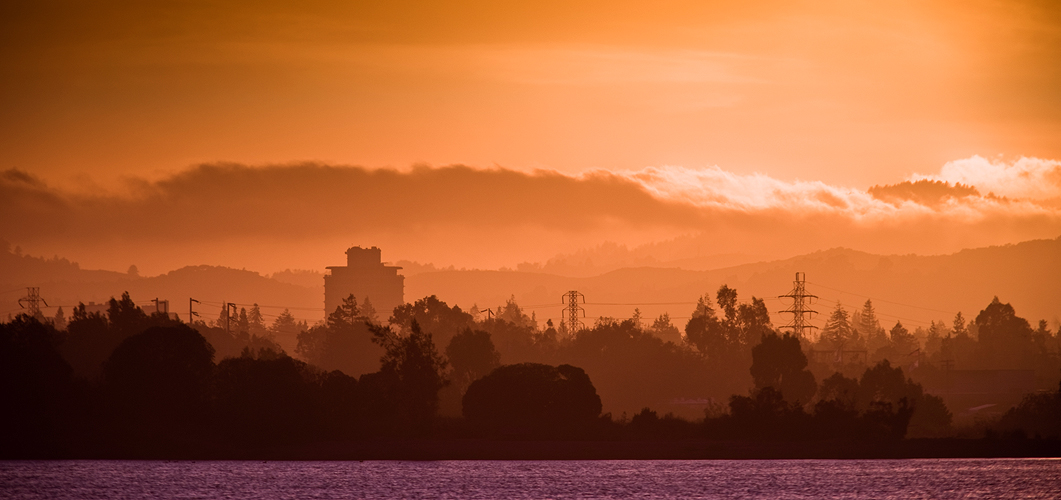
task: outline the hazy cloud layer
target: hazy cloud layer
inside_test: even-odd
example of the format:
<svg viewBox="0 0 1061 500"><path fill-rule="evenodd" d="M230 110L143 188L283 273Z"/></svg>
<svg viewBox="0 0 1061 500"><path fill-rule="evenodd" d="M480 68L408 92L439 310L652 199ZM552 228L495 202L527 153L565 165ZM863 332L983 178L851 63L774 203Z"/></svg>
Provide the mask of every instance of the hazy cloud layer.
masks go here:
<svg viewBox="0 0 1061 500"><path fill-rule="evenodd" d="M357 233L367 231L410 231L418 228L457 225L542 226L564 231L592 226L608 218L632 225L674 225L693 228L703 215L694 207L653 197L634 182L604 173L573 177L547 172L528 174L507 170L476 170L461 166L437 168L418 167L406 172L308 164L255 168L231 164L202 165L157 182L131 181L126 194L90 195L57 191L27 173L11 169L3 174L3 231L14 239L65 236L186 239L214 239L225 236L271 234L289 236ZM204 226L216 225L216 230L204 230Z"/></svg>
<svg viewBox="0 0 1061 500"><path fill-rule="evenodd" d="M1059 161L1024 158L1010 162L994 162L975 157L946 164L938 174L916 175L901 183L864 190L812 181L784 181L762 174L740 175L717 168L654 167L618 173L599 171L575 176L543 171L533 173L454 166L435 168L420 166L404 171L307 164L255 167L233 164L201 165L157 181L131 179L120 192L89 194L53 188L29 173L10 169L0 175L0 238L79 260L88 249L143 266L164 253L169 267L201 263L190 259L229 252L228 263L250 258L265 271L321 267L328 254L334 262L345 244L387 244L389 260L407 259L482 268L538 260L608 240L637 247L661 261L689 258L704 253L738 252L776 257L841 245L876 252L933 253L1061 235L1061 209L1051 201L1061 196Z"/></svg>
<svg viewBox="0 0 1061 500"><path fill-rule="evenodd" d="M914 180L926 179L971 185L985 192L1013 198L1039 200L1055 199L1061 196L1061 161L1032 158L1021 158L1013 162L993 161L977 156L966 159L953 161L944 165L939 173L934 175L915 175Z"/></svg>
<svg viewBox="0 0 1061 500"><path fill-rule="evenodd" d="M975 156L967 159L947 163L937 175L915 175L910 180L891 186L875 186L867 190L830 185L819 181L782 181L763 174L740 175L715 167L700 169L676 167L653 167L620 174L638 182L660 199L679 201L706 209L733 210L752 213L773 210L782 210L796 217L834 213L850 220L871 223L889 223L928 216L949 219L958 224L999 216L1020 218L1030 216L1058 217L1060 211L1050 207L1049 201L1061 195L1061 161L1021 158L1013 162L992 162Z"/></svg>

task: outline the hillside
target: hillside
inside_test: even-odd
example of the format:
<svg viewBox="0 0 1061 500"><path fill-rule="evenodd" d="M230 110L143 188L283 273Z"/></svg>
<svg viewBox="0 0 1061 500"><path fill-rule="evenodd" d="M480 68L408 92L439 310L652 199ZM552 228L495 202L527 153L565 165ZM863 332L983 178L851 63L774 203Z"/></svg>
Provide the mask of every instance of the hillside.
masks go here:
<svg viewBox="0 0 1061 500"><path fill-rule="evenodd" d="M637 306L647 320L668 311L677 326L683 326L699 296L726 284L737 289L741 300L764 296L778 326L787 320L777 313L787 305L776 297L789 291L796 271L807 274L808 291L819 296L815 324L820 326L838 299L850 311L872 297L883 322L901 321L914 328L935 319L949 321L958 310L971 319L997 295L1033 323L1046 318L1055 330L1061 317L1061 238L966 250L954 254L934 256L898 255L880 256L843 248L831 249L777 261L754 263L707 271L652 267L625 268L590 277L570 277L536 272L463 270L424 272L406 278L406 301L434 294L446 302L464 307L498 307L512 296L541 321L561 319L561 295L572 289L585 294L587 322L601 316L630 317ZM51 307L44 312L52 316L59 305L67 312L79 302L102 302L127 290L140 305L151 306L150 298L170 299L171 310L186 318L189 296L204 302L196 307L206 320L217 318L222 300L242 304L260 303L268 321L286 307L298 318L313 322L323 318L323 286L302 286L313 282L308 275L298 284L286 282L283 276L266 277L252 271L210 266L188 266L159 276L141 277L124 273L80 269L77 264L57 257L50 259L17 255L8 249L0 254L0 312L5 316L21 311L17 303L26 286L38 286ZM295 339L281 339L285 347L293 348Z"/></svg>
<svg viewBox="0 0 1061 500"><path fill-rule="evenodd" d="M765 297L777 325L787 321L775 312L784 309L786 304L776 297L790 291L795 272L806 272L809 292L820 297L816 309L822 313L815 322L820 326L838 300L850 311L871 297L883 322L900 320L915 327L933 320L950 320L958 310L971 319L996 296L1013 304L1019 314L1033 322L1046 318L1055 329L1061 319L1061 238L1051 240L1035 240L1012 245L964 250L955 254L935 256L897 255L880 256L839 247L778 261L749 264L708 271L643 267L617 270L589 278L572 278L539 273L488 271L446 271L420 274L406 279L406 300L435 293L443 300L465 306L496 307L513 295L521 305L530 306L540 320L561 318L560 296L569 290L577 290L586 296L585 310L589 321L599 316L630 317L634 308L639 307L644 318L667 312L678 321L688 317L698 296L716 290L722 283L736 288L742 301L754 296Z"/></svg>
<svg viewBox="0 0 1061 500"><path fill-rule="evenodd" d="M76 265L61 259L44 259L5 253L0 256L0 310L4 318L22 311L17 302L25 293L25 286L37 286L49 306L43 312L51 317L61 305L68 318L72 308L80 302L102 303L127 291L138 305L150 311L155 307L151 299L170 300L170 312L175 312L187 322L189 298L200 300L194 309L206 320L214 320L220 315L221 303L225 301L248 307L255 302L259 304L266 321L271 321L287 307L296 318L313 323L323 317L323 286L309 287L283 282L262 276L256 272L213 266L188 266L159 276L143 277L118 272L82 270ZM277 339L288 350L294 349L295 339Z"/></svg>

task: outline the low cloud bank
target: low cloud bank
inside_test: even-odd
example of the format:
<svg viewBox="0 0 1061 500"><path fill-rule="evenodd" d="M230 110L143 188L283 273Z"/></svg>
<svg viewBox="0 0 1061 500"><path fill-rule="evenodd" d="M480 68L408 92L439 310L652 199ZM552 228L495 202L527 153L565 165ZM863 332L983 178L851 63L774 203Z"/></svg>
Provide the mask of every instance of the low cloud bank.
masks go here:
<svg viewBox="0 0 1061 500"><path fill-rule="evenodd" d="M311 163L254 167L235 164L204 164L156 181L132 180L121 194L61 190L22 170L0 171L0 238L77 259L90 247L121 270L133 263L150 266L152 252L170 268L203 262L176 261L229 252L246 252L249 245L264 271L321 267L327 256L340 255L342 243L388 245L388 257L473 267L489 267L534 261L607 241L629 245L664 262L725 251L778 257L840 245L880 253L943 253L970 247L1056 237L1061 231L1061 161L1028 158L1003 163L974 157L945 164L938 174L913 176L899 183L862 190L814 181L782 181L763 174L740 175L717 168L650 167L637 171L596 171L573 176L544 171L528 173L502 169L475 169L463 166L415 167L405 172ZM211 262L239 262L247 256L235 254ZM302 250L329 241L327 249Z"/></svg>
<svg viewBox="0 0 1061 500"><path fill-rule="evenodd" d="M641 184L659 199L685 203L705 209L761 213L767 211L781 211L796 217L832 214L853 221L871 224L889 224L928 217L947 219L957 224L966 224L997 217L1042 217L1057 219L1061 214L1055 202L1061 195L1061 161L1024 158L1011 162L994 162L975 156L971 158L946 163L939 174L914 176L898 184L872 187L867 190L829 185L820 181L782 181L763 174L738 175L716 167L694 169L679 167L652 167L618 174Z"/></svg>
<svg viewBox="0 0 1061 500"><path fill-rule="evenodd" d="M919 180L923 179L965 184L975 187L983 192L1011 198L1038 200L1049 200L1061 197L1061 161L1022 157L1014 161L994 161L978 156L974 156L970 158L949 162L943 166L937 175L915 175L912 180Z"/></svg>

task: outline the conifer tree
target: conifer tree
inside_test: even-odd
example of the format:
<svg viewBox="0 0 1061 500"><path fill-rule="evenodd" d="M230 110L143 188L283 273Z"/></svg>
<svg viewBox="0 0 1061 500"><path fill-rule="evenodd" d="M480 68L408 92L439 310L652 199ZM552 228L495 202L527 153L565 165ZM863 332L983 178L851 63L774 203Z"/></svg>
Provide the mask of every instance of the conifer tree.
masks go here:
<svg viewBox="0 0 1061 500"><path fill-rule="evenodd" d="M837 301L836 307L829 317L825 326L822 331L822 337L837 347L844 345L850 341L853 334L848 312L844 309L839 301Z"/></svg>
<svg viewBox="0 0 1061 500"><path fill-rule="evenodd" d="M966 322L960 310L955 316L951 332L955 337L964 336L968 336L968 330L966 326Z"/></svg>
<svg viewBox="0 0 1061 500"><path fill-rule="evenodd" d="M705 294L699 298L695 309L692 314L692 318L715 318L715 313L711 303L711 299L709 294Z"/></svg>
<svg viewBox="0 0 1061 500"><path fill-rule="evenodd" d="M248 322L248 329L249 333L260 336L265 334L267 330L266 326L259 307L257 303L254 303L247 314Z"/></svg>
<svg viewBox="0 0 1061 500"><path fill-rule="evenodd" d="M374 307L367 296L365 298L360 308L360 316L369 322L377 323L379 320L377 313Z"/></svg>
<svg viewBox="0 0 1061 500"><path fill-rule="evenodd" d="M53 326L58 330L65 330L67 326L67 321L64 314L63 308L60 306L57 311L55 316L53 320Z"/></svg>

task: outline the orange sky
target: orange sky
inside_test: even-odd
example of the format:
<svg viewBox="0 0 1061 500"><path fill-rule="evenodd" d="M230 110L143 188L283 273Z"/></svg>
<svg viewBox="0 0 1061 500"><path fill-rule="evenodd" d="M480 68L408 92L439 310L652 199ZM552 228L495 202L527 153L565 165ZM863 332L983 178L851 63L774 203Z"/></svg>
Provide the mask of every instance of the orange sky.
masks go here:
<svg viewBox="0 0 1061 500"><path fill-rule="evenodd" d="M308 2L292 7L283 2L166 2L38 2L0 5L0 170L5 170L0 236L35 253L65 255L86 265L121 269L134 262L150 273L185 264L215 263L267 270L341 263L342 249L354 243L390 247L385 258L488 267L538 260L610 240L635 246L678 237L703 237L713 251L778 256L840 245L881 252L938 252L1061 234L1058 203L1061 192L1061 10L1052 2L588 2ZM975 185L982 196L923 208L875 200L865 189L924 177ZM384 197L367 209L350 200L317 169L251 174L202 170L197 164L227 162L253 168L307 163L358 166L339 175L356 193L392 193L386 186L413 186L437 196ZM452 182L468 204L428 189L435 182ZM302 230L279 229L250 220L267 213ZM154 220L187 238L176 241L147 228ZM417 174L414 164L471 167ZM129 214L134 229L99 225ZM808 224L843 228L839 235L817 228L799 239ZM269 237L271 253L243 251ZM585 220L556 222L579 210ZM189 182L226 184L227 192ZM1009 197L1005 203L992 202L989 192ZM285 186L300 196L276 196ZM380 167L399 171L371 176Z"/></svg>

